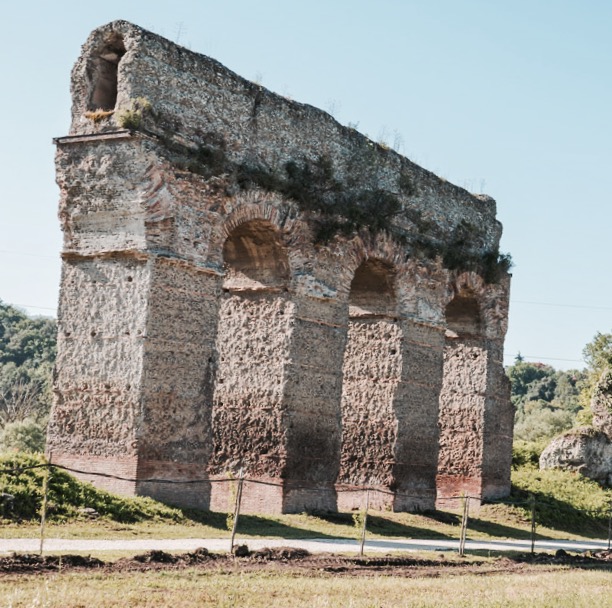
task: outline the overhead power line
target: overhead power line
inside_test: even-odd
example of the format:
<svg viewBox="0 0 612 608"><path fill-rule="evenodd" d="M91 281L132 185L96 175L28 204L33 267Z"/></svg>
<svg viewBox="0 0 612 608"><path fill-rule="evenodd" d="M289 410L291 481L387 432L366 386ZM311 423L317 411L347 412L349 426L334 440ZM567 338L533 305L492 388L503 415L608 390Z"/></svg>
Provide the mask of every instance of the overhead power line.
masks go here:
<svg viewBox="0 0 612 608"><path fill-rule="evenodd" d="M57 307L40 306L36 305L25 304L14 302L8 302L0 300L0 303L5 305L14 307L19 308L30 308L43 310L47 310L55 312L57 311Z"/></svg>
<svg viewBox="0 0 612 608"><path fill-rule="evenodd" d="M595 310L611 310L612 312L612 307L608 306L595 306L589 305L571 304L559 303L539 302L529 301L515 300L511 300L510 304L525 304L539 306L559 307L570 308L588 309Z"/></svg>
<svg viewBox="0 0 612 608"><path fill-rule="evenodd" d="M584 359L555 358L557 357L542 357L538 356L524 355L520 353L521 358L526 359L530 359L538 361L542 361L542 360L546 361L550 360L551 361L562 361L571 362L584 363ZM512 355L508 354L504 356L507 359L511 359L515 360L518 355Z"/></svg>

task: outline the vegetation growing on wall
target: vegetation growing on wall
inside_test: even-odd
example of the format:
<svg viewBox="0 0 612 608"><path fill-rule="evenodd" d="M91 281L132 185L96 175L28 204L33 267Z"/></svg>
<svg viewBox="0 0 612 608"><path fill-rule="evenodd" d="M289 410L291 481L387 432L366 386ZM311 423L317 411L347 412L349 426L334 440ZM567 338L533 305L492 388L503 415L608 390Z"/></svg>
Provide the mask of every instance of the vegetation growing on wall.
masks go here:
<svg viewBox="0 0 612 608"><path fill-rule="evenodd" d="M145 115L152 112L152 107L150 102L144 97L140 97L130 100L130 106L117 112L117 121L120 126L127 129L132 129L136 130L140 128Z"/></svg>
<svg viewBox="0 0 612 608"><path fill-rule="evenodd" d="M255 188L278 193L297 204L300 211L308 217L313 227L315 243L325 244L338 235L348 237L360 231L385 232L403 244L411 246L415 255L430 259L441 258L446 269L463 271L471 270L481 273L486 282L495 283L512 267L511 257L496 250L483 253L475 245L479 240L479 228L464 221L454 229L451 242L439 232L434 222L426 219L421 212L401 202L417 195L417 189L410 175L405 171L400 172L393 192L379 183L380 161L375 148L362 150L350 157L341 179L329 156L321 155L314 161L305 158L286 162L280 171L260 163L234 163L228 157L224 141L215 135L209 135L207 143L194 149L177 142L169 136L161 138L175 167L209 178L225 176L227 193ZM403 216L414 224L417 233L408 233L400 229L395 220Z"/></svg>

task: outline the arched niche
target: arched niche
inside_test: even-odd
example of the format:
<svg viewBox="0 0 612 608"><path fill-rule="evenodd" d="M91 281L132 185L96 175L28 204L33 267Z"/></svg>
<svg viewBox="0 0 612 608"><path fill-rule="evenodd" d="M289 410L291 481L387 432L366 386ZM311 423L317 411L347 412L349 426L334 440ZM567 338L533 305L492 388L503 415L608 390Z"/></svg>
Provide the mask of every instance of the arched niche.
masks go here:
<svg viewBox="0 0 612 608"><path fill-rule="evenodd" d="M223 250L223 257L226 270L226 278L224 282L224 288L237 291L271 289L278 289L286 287L289 277L289 266L287 254L281 244L279 234L272 224L265 220L254 220L244 223L232 230L225 242Z"/></svg>
<svg viewBox="0 0 612 608"><path fill-rule="evenodd" d="M368 259L356 269L349 294L349 312L348 333L343 365L341 466L338 480L340 484L357 485L369 485L387 488L393 487L394 450L397 438L397 423L394 405L396 390L401 380L402 368L402 333L397 317L397 308L395 288L395 271L392 265L382 260ZM339 497L339 502L351 499L357 502L361 498L354 493L341 493ZM359 505L346 503L342 508L352 508Z"/></svg>
<svg viewBox="0 0 612 608"><path fill-rule="evenodd" d="M479 304L474 296L469 293L462 295L456 295L447 305L445 311L445 316L447 328L447 337L452 338L462 337L463 338L480 336L481 332L481 318Z"/></svg>
<svg viewBox="0 0 612 608"><path fill-rule="evenodd" d="M294 312L294 305L286 289L289 276L288 259L279 233L269 221L257 219L240 224L229 233L223 248L225 275L219 313L216 347L212 420L213 430L213 452L210 471L215 475L236 474L240 468L251 477L279 478L283 470L285 454L283 418L284 392L288 365L290 361L290 341Z"/></svg>
<svg viewBox="0 0 612 608"><path fill-rule="evenodd" d="M87 109L93 111L97 110L110 111L115 109L118 87L118 69L119 63L126 51L123 39L120 34L116 33L107 39L99 51L92 56L88 70L88 74L91 84L91 92Z"/></svg>
<svg viewBox="0 0 612 608"><path fill-rule="evenodd" d="M378 316L385 316L394 317L396 313L395 278L395 273L392 265L384 261L376 259L367 259L356 270L351 285L349 296L349 314L351 318Z"/></svg>
<svg viewBox="0 0 612 608"><path fill-rule="evenodd" d="M440 434L437 483L438 504L453 504L453 499L460 499L461 495L480 496L482 484L482 471L484 436L484 417L487 383L487 356L483 333L483 326L480 305L475 295L470 290L455 295L446 307L446 336L445 340L443 380L439 403L439 428Z"/></svg>

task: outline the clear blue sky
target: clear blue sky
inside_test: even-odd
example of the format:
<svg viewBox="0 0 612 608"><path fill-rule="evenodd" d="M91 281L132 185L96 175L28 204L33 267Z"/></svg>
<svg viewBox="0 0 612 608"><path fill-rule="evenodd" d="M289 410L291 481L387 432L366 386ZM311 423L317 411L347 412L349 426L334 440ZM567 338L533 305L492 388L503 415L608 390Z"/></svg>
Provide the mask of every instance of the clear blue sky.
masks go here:
<svg viewBox="0 0 612 608"><path fill-rule="evenodd" d="M61 237L56 214L59 193L54 178L52 138L69 132L69 73L91 29L115 19L126 19L218 60L236 72L282 94L330 111L340 123L358 123L358 129L376 140L385 140L417 163L474 192L487 192L498 201L498 216L505 226L501 250L512 253L515 263L505 361L510 364L517 352L562 368L581 367L581 350L596 332L612 330L611 248L612 244L612 75L612 3L607 0L394 0L312 0L301 2L274 0L179 0L82 2L37 0L3 5L3 33L0 43L3 70L0 102L0 298L37 314L54 315L58 295Z"/></svg>

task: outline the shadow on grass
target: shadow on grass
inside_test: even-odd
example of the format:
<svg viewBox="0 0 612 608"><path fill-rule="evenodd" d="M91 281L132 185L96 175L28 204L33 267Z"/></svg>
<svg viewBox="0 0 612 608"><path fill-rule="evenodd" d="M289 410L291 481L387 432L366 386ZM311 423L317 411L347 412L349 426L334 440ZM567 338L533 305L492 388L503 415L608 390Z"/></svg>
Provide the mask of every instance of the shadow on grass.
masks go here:
<svg viewBox="0 0 612 608"><path fill-rule="evenodd" d="M568 502L556 498L549 493L534 491L530 492L517 487L513 483L509 503L514 501L524 503L518 506L526 512L530 514L530 495L534 496L536 504L536 525L545 527L589 538L598 539L607 537L608 531L608 517L604 514L596 514L578 509Z"/></svg>
<svg viewBox="0 0 612 608"><path fill-rule="evenodd" d="M406 524L386 517L368 512L367 530L369 534L376 534L385 537L395 537L417 539L447 539L453 537L434 529L426 527ZM317 513L316 517L329 523L347 526L347 532L346 537L351 538L355 538L359 531L356 528L352 513Z"/></svg>
<svg viewBox="0 0 612 608"><path fill-rule="evenodd" d="M336 538L343 539L355 539L359 533L355 525L352 513L317 512L308 515L309 523L299 522L294 523L287 519L247 514L240 514L238 530L241 535L276 537L290 539ZM555 498L544 492L535 492L536 506L537 539L546 540L554 537L540 532L542 526L589 538L603 538L607 536L608 519L603 516L595 517L577 509L567 502ZM383 537L391 537L413 539L457 539L460 533L461 515L444 511L428 511L418 514L420 521L416 523L406 523L378 512L368 514L368 533ZM494 503L503 506L512 506L524 512L521 519L528 523L515 526L506 521L501 523L490 519L480 518L476 512L469 518L468 537L471 531L492 538L526 540L530 539L529 521L530 517L529 492L513 486L511 495L506 503ZM227 514L185 509L182 514L193 523L205 525L227 533ZM324 531L326 523L335 526L334 531ZM454 530L441 530L439 525L452 526Z"/></svg>
<svg viewBox="0 0 612 608"><path fill-rule="evenodd" d="M506 539L526 540L530 539L531 535L529 530L489 521L475 517L470 517L468 521L468 537L470 531L476 531L494 538ZM543 540L553 538L537 533L537 539Z"/></svg>
<svg viewBox="0 0 612 608"><path fill-rule="evenodd" d="M416 539L450 539L454 536L442 532L438 530L420 526L414 526L408 525L381 517L368 515L368 532L385 536L402 537Z"/></svg>
<svg viewBox="0 0 612 608"><path fill-rule="evenodd" d="M353 538L349 530L347 535L332 535L279 521L271 517L248 514L240 514L238 524L238 531L240 535L279 537L288 539L337 538ZM208 526L228 533L226 513L203 511L188 509L181 510L185 517L192 522Z"/></svg>
<svg viewBox="0 0 612 608"><path fill-rule="evenodd" d="M311 528L280 521L272 517L247 514L240 514L238 529L240 535L266 536L290 539L355 539L359 534L352 513L338 512L318 512L307 515L312 524ZM430 527L410 525L379 515L369 512L367 526L368 534L378 535L382 537L392 537L418 539L447 539L455 537ZM186 518L193 522L227 532L227 514L223 513L184 509L183 513ZM436 513L432 518L440 521L449 519L449 514ZM336 528L333 533L323 532L324 524L333 524Z"/></svg>

